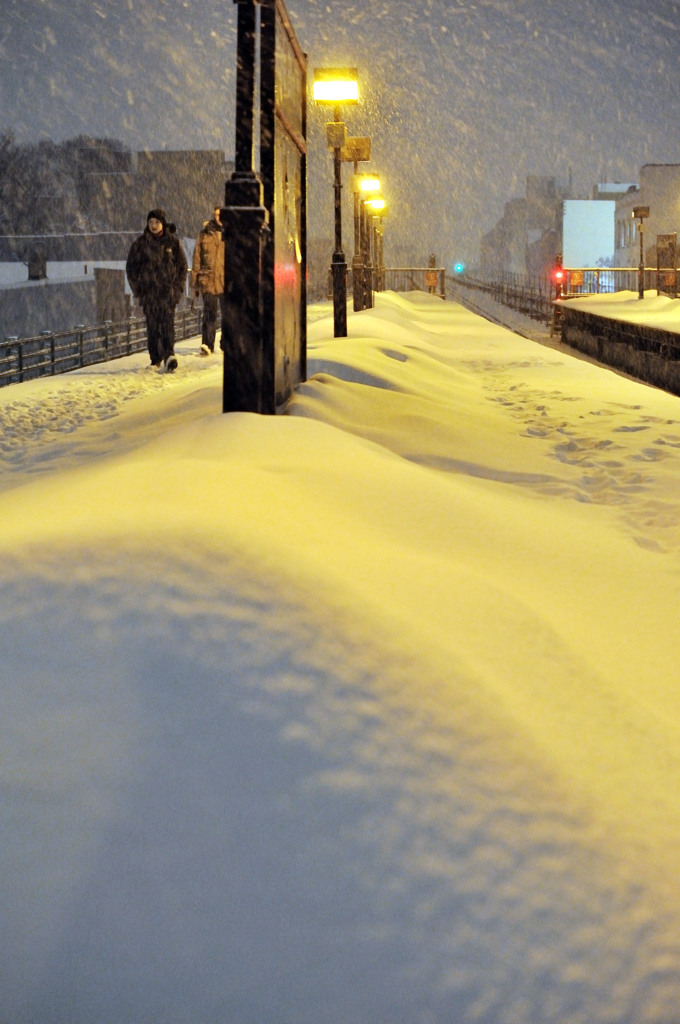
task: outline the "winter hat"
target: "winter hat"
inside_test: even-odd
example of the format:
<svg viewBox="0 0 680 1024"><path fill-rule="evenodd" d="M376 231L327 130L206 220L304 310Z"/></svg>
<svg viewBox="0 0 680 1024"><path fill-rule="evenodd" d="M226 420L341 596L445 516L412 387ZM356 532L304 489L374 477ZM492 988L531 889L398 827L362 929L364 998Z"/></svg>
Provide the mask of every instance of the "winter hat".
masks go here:
<svg viewBox="0 0 680 1024"><path fill-rule="evenodd" d="M153 218L159 220L165 228L167 221L166 214L163 209L158 208L150 211L147 216L147 222Z"/></svg>

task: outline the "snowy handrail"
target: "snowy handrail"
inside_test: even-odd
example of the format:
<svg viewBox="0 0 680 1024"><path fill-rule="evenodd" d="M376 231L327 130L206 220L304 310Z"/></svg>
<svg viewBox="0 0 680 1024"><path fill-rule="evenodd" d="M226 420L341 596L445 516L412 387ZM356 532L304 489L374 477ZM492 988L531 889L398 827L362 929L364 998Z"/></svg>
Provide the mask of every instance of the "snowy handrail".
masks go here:
<svg viewBox="0 0 680 1024"><path fill-rule="evenodd" d="M108 322L90 326L78 325L68 330L57 332L46 332L30 338L7 338L0 342L0 387L44 376L58 375L83 366L123 357L147 348L146 320L134 317L118 323ZM175 338L180 341L201 333L202 308L183 308L175 312Z"/></svg>

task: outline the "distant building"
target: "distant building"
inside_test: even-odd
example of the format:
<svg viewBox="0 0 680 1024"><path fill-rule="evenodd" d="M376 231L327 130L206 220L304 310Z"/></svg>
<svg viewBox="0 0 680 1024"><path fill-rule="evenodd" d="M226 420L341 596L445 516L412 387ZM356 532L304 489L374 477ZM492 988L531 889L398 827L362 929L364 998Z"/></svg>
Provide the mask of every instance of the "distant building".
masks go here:
<svg viewBox="0 0 680 1024"><path fill-rule="evenodd" d="M566 199L563 206L562 244L563 266L573 268L614 266L616 235L615 225L617 200L638 186L628 183L598 183L593 189L591 200Z"/></svg>
<svg viewBox="0 0 680 1024"><path fill-rule="evenodd" d="M484 276L494 278L509 274L521 276L541 276L554 261L555 256L561 249L562 202L569 194L570 190L558 189L554 177L527 176L525 196L511 199L505 204L503 216L497 223L482 239L480 247L480 270Z"/></svg>
<svg viewBox="0 0 680 1024"><path fill-rule="evenodd" d="M573 268L597 267L613 265L615 233L615 202L611 200L565 200L563 209L562 246L563 266Z"/></svg>
<svg viewBox="0 0 680 1024"><path fill-rule="evenodd" d="M87 266L125 263L130 246L139 233L139 229L131 231L112 231L25 235L0 235L0 264L27 265L37 251L43 253L49 269L50 264L60 265L61 271L55 265L53 275L48 272L46 276L65 276L64 267L67 274L87 273ZM0 281L7 283L7 277L3 274Z"/></svg>
<svg viewBox="0 0 680 1024"><path fill-rule="evenodd" d="M130 155L129 166L124 169L93 171L84 175L82 201L83 211L90 222L112 231L143 230L148 210L159 207L165 210L170 221L175 222L179 236L195 238L216 204L223 202L225 182L233 170L233 163L226 160L223 152L215 150L198 151L143 151Z"/></svg>
<svg viewBox="0 0 680 1024"><path fill-rule="evenodd" d="M634 207L649 206L649 217L644 220L644 261L646 266L656 266L656 245L657 235L680 233L680 164L646 164L641 167L639 188L632 187L616 201L615 228L615 263L621 267L638 267L640 258L639 220L633 217Z"/></svg>
<svg viewBox="0 0 680 1024"><path fill-rule="evenodd" d="M609 200L616 201L629 191L638 187L636 183L607 182L603 183L599 183L593 187L591 198L595 200Z"/></svg>
<svg viewBox="0 0 680 1024"><path fill-rule="evenodd" d="M480 268L485 277L496 278L511 274L526 278L547 277L554 265L556 256L560 253L565 267L637 266L639 259L639 243L636 223L632 217L632 208L637 205L650 205L650 217L645 226L649 256L655 258L656 235L677 230L680 223L680 165L646 165L641 172L640 186L627 182L605 182L594 185L590 199L571 198L571 187L558 189L553 178L528 177L525 197L511 199L505 205L503 217L482 240L480 251Z"/></svg>

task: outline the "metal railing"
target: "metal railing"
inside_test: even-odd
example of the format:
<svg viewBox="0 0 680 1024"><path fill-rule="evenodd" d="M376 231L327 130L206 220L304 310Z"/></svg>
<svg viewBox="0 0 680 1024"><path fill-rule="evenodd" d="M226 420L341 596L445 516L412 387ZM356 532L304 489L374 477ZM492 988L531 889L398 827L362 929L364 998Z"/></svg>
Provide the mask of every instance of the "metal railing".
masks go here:
<svg viewBox="0 0 680 1024"><path fill-rule="evenodd" d="M466 289L483 292L500 304L516 310L526 316L546 324L551 322L554 308L555 286L549 279L537 278L531 279L523 278L518 275L504 275L502 279L488 280L473 277L467 275L447 278L455 293L458 289Z"/></svg>
<svg viewBox="0 0 680 1024"><path fill-rule="evenodd" d="M585 267L583 268L564 268L565 280L563 291L564 297L593 294L610 294L621 291L639 291L639 268L619 268ZM659 288L659 271L655 268L645 267L643 275L643 290Z"/></svg>
<svg viewBox="0 0 680 1024"><path fill-rule="evenodd" d="M430 292L439 295L443 300L446 296L446 270L442 267L374 267L370 270L372 291L392 290L397 292L414 291ZM352 294L354 287L354 278L352 268L348 266L347 275L347 293ZM329 268L326 292L326 297L329 301L332 297L332 276ZM432 284L429 275L434 275L437 284Z"/></svg>
<svg viewBox="0 0 680 1024"><path fill-rule="evenodd" d="M93 326L78 325L72 329L58 332L44 332L38 336L24 339L12 338L0 341L0 387L41 377L61 374L85 366L120 358L147 349L146 321L140 318L131 318L118 323L108 322ZM201 333L202 309L188 307L175 311L175 338L180 341Z"/></svg>
<svg viewBox="0 0 680 1024"><path fill-rule="evenodd" d="M483 291L495 301L554 328L556 288L555 283L548 277L524 277L518 274L506 274L492 280L466 275L458 277L448 276L449 285L454 289L465 289ZM639 291L638 268L587 268L564 268L563 298L594 294L610 294L620 291ZM643 290L658 289L660 284L659 270L644 267Z"/></svg>
<svg viewBox="0 0 680 1024"><path fill-rule="evenodd" d="M24 339L10 338L0 341L0 387L48 375L55 375L88 365L123 357L145 349L147 344L145 319L131 318L125 321L88 326L80 325L62 332L44 332L38 336ZM397 267L374 270L374 290L413 291L431 291L427 275L437 271L436 294L445 299L447 282L452 290L466 289L484 292L497 302L556 329L555 284L548 278L527 278L512 273L495 280L487 280L467 274L459 276L447 275L444 268L418 267ZM638 289L638 268L565 268L564 297L621 291ZM175 338L180 341L201 333L202 307L184 307L175 313ZM660 284L658 268L644 268L644 289L657 289Z"/></svg>
<svg viewBox="0 0 680 1024"><path fill-rule="evenodd" d="M373 270L374 290L412 291L417 290L428 292L439 295L443 300L446 296L446 272L444 267L387 267Z"/></svg>

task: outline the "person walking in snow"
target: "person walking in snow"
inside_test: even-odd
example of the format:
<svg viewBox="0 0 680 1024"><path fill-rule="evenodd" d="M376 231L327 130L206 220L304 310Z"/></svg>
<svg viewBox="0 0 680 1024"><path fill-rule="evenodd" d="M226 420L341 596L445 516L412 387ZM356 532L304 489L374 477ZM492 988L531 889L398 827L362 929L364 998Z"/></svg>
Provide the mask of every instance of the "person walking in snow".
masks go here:
<svg viewBox="0 0 680 1024"><path fill-rule="evenodd" d="M142 307L147 322L147 341L151 364L168 372L174 371L178 365L174 350L174 311L185 289L187 269L187 261L174 224L168 224L164 209L155 209L148 212L146 229L132 244L126 261L126 273L133 295Z"/></svg>
<svg viewBox="0 0 680 1024"><path fill-rule="evenodd" d="M220 206L215 206L213 219L205 222L195 244L191 273L190 286L196 298L202 295L203 305L202 338L200 354L206 356L214 352L217 321L218 300L222 311L222 324L225 320L224 312L225 266L225 248L220 217Z"/></svg>

